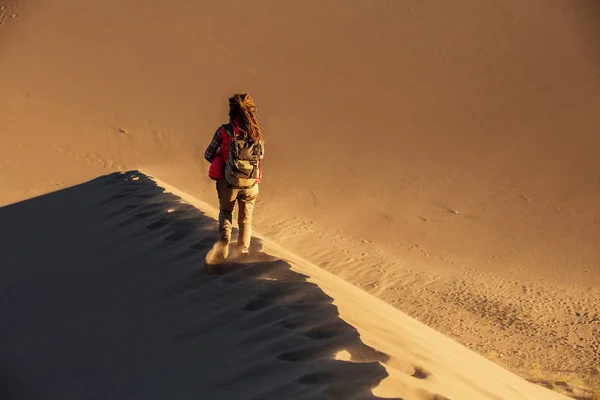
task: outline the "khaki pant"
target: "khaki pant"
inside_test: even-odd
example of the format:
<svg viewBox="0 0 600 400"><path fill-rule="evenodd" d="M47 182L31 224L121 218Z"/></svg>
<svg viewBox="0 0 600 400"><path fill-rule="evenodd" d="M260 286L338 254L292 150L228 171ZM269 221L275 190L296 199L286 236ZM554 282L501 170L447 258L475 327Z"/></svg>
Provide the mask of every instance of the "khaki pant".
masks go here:
<svg viewBox="0 0 600 400"><path fill-rule="evenodd" d="M256 199L259 193L258 184L249 189L239 189L230 187L224 179L216 182L216 185L220 208L219 217L219 227L221 239L228 243L231 241L232 219L236 201L239 203L238 220L239 232L237 245L246 249L250 248L252 215Z"/></svg>

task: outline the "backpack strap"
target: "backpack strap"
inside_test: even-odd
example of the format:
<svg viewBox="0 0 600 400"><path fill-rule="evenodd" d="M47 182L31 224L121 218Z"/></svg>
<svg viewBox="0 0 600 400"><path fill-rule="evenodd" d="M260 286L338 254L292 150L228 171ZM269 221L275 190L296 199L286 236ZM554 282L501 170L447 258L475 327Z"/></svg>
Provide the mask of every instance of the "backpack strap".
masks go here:
<svg viewBox="0 0 600 400"><path fill-rule="evenodd" d="M237 140L248 140L249 138L248 136L244 134L245 135L240 136L239 129L236 125L235 122L231 121L228 125L230 125L232 130L232 132L228 131L231 137Z"/></svg>
<svg viewBox="0 0 600 400"><path fill-rule="evenodd" d="M230 124L233 132L233 136L236 140L238 137L238 133L236 129L236 125L234 121L231 121Z"/></svg>

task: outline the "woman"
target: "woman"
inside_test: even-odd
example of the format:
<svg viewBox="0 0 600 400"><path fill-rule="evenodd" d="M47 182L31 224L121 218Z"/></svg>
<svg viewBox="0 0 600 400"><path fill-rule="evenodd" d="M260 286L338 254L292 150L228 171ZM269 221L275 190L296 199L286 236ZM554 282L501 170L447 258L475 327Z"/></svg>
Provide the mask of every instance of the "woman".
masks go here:
<svg viewBox="0 0 600 400"><path fill-rule="evenodd" d="M239 232L237 246L240 254L247 254L250 247L252 215L254 207L259 191L258 186L262 179L262 171L259 163L264 154L264 146L262 140L262 133L256 115L256 108L252 99L247 93L234 94L229 100L229 123L220 126L215 133L211 142L205 152L205 159L210 162L209 177L217 181L216 186L220 209L219 218L220 241L217 247L219 257L227 258L231 239L232 223L232 217L236 201L239 205L238 218Z"/></svg>

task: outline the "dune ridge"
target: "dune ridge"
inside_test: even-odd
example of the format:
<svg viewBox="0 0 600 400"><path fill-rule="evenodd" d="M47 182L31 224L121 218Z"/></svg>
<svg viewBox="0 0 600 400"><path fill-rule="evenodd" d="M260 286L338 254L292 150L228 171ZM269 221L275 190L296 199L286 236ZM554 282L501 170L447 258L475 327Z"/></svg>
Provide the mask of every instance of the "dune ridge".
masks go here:
<svg viewBox="0 0 600 400"><path fill-rule="evenodd" d="M9 329L2 330L2 391L9 398L76 399L82 396L176 398L250 399L317 398L372 399L378 398L417 399L559 399L564 397L525 381L376 299L260 236L253 242L252 257L223 266L220 273L205 274L203 260L218 235L213 209L198 210L198 201L136 170L101 177L89 182L1 208L0 219L11 231L2 230L1 281L3 297L0 310Z"/></svg>
<svg viewBox="0 0 600 400"><path fill-rule="evenodd" d="M163 190L141 172L134 171L105 176L77 186L1 208L3 248L0 258L0 285L2 296L0 307L4 328L0 332L1 398L12 399L150 398L271 399L326 398L377 399L369 390L387 375L383 366L368 356L377 352L362 343L355 329L340 319L331 299L286 262L260 251L260 241L255 241L252 258L232 266L226 275L207 275L202 261L218 235L215 220ZM367 355L356 362L333 359L333 351L346 348Z"/></svg>

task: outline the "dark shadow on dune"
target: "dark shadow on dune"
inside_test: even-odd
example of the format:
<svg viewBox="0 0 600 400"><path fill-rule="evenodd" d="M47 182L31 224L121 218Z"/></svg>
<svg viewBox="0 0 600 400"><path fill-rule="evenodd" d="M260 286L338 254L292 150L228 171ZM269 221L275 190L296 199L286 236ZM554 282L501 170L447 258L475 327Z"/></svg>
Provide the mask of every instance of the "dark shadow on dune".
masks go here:
<svg viewBox="0 0 600 400"><path fill-rule="evenodd" d="M387 357L362 343L357 331L340 318L331 298L285 262L262 252L260 242L255 240L251 257L221 266L217 274L206 274L203 259L217 238L217 222L173 195L166 193L144 174L133 171L101 177L84 184L1 208L0 210L0 399L377 399L370 390L388 375L379 362ZM353 355L352 362L337 360L333 356L344 348Z"/></svg>

